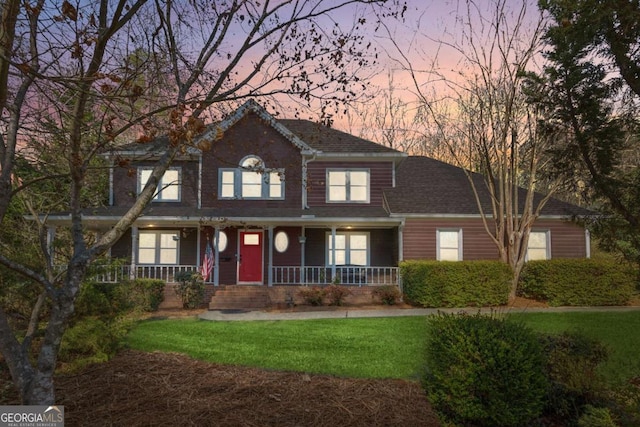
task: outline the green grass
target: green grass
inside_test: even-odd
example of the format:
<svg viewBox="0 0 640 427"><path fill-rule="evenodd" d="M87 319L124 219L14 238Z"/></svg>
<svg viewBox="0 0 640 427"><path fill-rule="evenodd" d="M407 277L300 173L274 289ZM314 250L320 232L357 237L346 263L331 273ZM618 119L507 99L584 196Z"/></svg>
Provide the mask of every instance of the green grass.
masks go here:
<svg viewBox="0 0 640 427"><path fill-rule="evenodd" d="M191 320L163 320L141 322L129 335L127 341L131 348L146 351L159 351L184 353L199 359L220 363L260 367L269 369L299 371L365 378L412 378L417 376L424 344L425 319L421 317L349 319L333 319L294 321L218 322Z"/></svg>
<svg viewBox="0 0 640 427"><path fill-rule="evenodd" d="M560 313L539 313L517 314L512 315L513 320L522 322L536 331L555 333L559 333L563 331L577 331L602 342L609 349L609 360L600 367L600 373L612 384L623 382L633 377L640 376L640 311L631 311L629 312L582 312Z"/></svg>
<svg viewBox="0 0 640 427"><path fill-rule="evenodd" d="M160 351L185 353L195 358L218 363L251 366L279 370L299 371L365 378L416 378L421 368L427 323L424 317L396 317L391 318L333 319L290 321L222 322L201 321L192 319L172 320L155 320L142 322L128 335L127 343L132 348L144 351ZM610 359L600 370L610 383L617 383L640 374L640 311L615 313L611 312L532 313L512 315L513 320L522 322L535 330L554 333L577 330L602 341L610 349Z"/></svg>

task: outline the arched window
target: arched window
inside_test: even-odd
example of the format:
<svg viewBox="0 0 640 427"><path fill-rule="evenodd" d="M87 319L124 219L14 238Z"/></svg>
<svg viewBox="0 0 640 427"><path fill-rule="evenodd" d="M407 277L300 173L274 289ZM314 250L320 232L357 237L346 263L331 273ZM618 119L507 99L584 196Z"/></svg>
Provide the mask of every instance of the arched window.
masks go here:
<svg viewBox="0 0 640 427"><path fill-rule="evenodd" d="M223 168L219 169L219 180L218 193L220 199L284 199L284 169L268 168L261 158L255 155L248 155L241 160L238 168L233 169L229 168Z"/></svg>

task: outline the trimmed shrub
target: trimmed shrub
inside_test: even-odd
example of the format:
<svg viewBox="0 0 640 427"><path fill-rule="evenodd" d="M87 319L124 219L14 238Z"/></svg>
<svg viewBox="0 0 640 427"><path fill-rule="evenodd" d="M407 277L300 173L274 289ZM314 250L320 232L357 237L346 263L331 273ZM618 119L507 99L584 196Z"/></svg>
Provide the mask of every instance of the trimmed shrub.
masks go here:
<svg viewBox="0 0 640 427"><path fill-rule="evenodd" d="M135 306L144 311L151 312L157 311L164 298L165 281L158 279L135 279L129 283L131 294L131 298Z"/></svg>
<svg viewBox="0 0 640 427"><path fill-rule="evenodd" d="M398 287L393 285L384 285L380 286L376 286L372 291L372 296L380 299L381 303L387 305L395 305L400 298L401 294Z"/></svg>
<svg viewBox="0 0 640 427"><path fill-rule="evenodd" d="M98 316L102 318L112 318L120 314L127 312L133 308L133 304L130 299L128 283L98 283L89 281L82 284L75 305L75 312L77 317L92 316Z"/></svg>
<svg viewBox="0 0 640 427"><path fill-rule="evenodd" d="M426 307L448 307L489 306L502 305L507 303L512 274L509 266L499 261L465 261L457 262L435 261L407 261L400 264L404 292L407 302Z"/></svg>
<svg viewBox="0 0 640 427"><path fill-rule="evenodd" d="M531 261L526 264L520 276L519 292L522 296L548 302L552 306L595 306L624 305L628 303L633 295L637 282L637 273L632 267L609 260L581 259L553 259L540 261Z"/></svg>
<svg viewBox="0 0 640 427"><path fill-rule="evenodd" d="M597 340L576 332L566 332L558 335L541 335L539 339L546 355L546 373L550 386L548 391L546 413L551 416L564 420L572 420L577 421L588 404L595 404L603 394L606 388L604 381L597 372L598 366L607 360L608 352L604 345Z"/></svg>
<svg viewBox="0 0 640 427"><path fill-rule="evenodd" d="M584 414L580 418L577 423L578 427L617 427L608 408L599 408L588 405L586 406Z"/></svg>
<svg viewBox="0 0 640 427"><path fill-rule="evenodd" d="M319 306L323 305L325 294L325 289L321 287L317 286L312 286L310 287L304 287L298 291L298 295L303 299L305 303L314 306Z"/></svg>
<svg viewBox="0 0 640 427"><path fill-rule="evenodd" d="M430 317L426 347L426 361L422 384L433 407L448 421L462 425L487 426L518 426L527 425L541 414L548 385L543 372L544 360L541 346L535 334L523 325L493 316L458 314L441 314Z"/></svg>
<svg viewBox="0 0 640 427"><path fill-rule="evenodd" d="M65 371L73 371L89 364L108 361L124 344L124 338L133 326L135 318L117 317L110 321L94 317L85 317L77 322L66 331L61 342L58 358Z"/></svg>
<svg viewBox="0 0 640 427"><path fill-rule="evenodd" d="M205 291L205 285L202 277L198 272L192 271L184 271L175 275L175 280L179 283L175 287L176 294L182 299L183 308L190 309L196 308L203 304Z"/></svg>
<svg viewBox="0 0 640 427"><path fill-rule="evenodd" d="M324 293L326 297L329 301L329 305L338 306L342 306L346 297L352 294L351 290L345 286L341 286L332 284L328 286L324 289Z"/></svg>

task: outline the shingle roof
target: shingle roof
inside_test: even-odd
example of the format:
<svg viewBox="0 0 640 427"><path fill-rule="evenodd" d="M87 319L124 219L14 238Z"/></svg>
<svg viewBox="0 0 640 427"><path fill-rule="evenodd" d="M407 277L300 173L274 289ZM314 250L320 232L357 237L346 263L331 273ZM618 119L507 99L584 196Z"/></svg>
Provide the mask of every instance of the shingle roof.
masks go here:
<svg viewBox="0 0 640 427"><path fill-rule="evenodd" d="M288 119L280 119L277 121L295 134L312 148L323 152L340 153L395 153L402 154L399 151L329 127L308 120Z"/></svg>
<svg viewBox="0 0 640 427"><path fill-rule="evenodd" d="M463 169L431 158L418 156L411 156L401 162L396 173L396 187L385 191L385 199L391 213L396 214L455 215L479 215L479 209L471 186ZM542 211L542 215L561 216L592 215L593 212L575 205L551 198L546 204ZM485 213L491 213L490 195L482 175L474 173L472 176ZM519 201L523 204L527 193L523 188L519 190ZM536 194L534 203L542 198L541 194Z"/></svg>
<svg viewBox="0 0 640 427"><path fill-rule="evenodd" d="M219 122L208 125L201 135L196 138L206 138L220 131L224 132L231 127L247 114L252 113L256 114L269 125L275 129L293 144L302 150L310 149L325 153L388 154L396 154L400 157L406 156L402 152L311 121L295 119L276 119L262 107L253 100L249 100L225 119ZM130 143L118 146L116 151L145 154L158 154L163 152L167 149L169 141L167 135L162 135L147 143Z"/></svg>

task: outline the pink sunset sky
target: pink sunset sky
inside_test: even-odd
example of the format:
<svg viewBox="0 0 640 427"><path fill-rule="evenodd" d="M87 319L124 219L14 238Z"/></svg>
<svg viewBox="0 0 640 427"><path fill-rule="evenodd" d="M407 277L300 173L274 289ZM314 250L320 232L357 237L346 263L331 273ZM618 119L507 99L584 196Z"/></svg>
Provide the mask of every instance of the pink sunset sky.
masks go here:
<svg viewBox="0 0 640 427"><path fill-rule="evenodd" d="M473 68L466 64L460 52L448 45L461 45L463 32L470 32L470 21L475 40L482 40L491 30L489 23L495 12L496 0L477 0L469 2L462 0L407 0L407 9L404 22L389 21L388 35L384 29L371 36L376 43L380 52L379 66L371 72L370 81L379 88L386 89L389 84L389 74L393 75L394 93L409 102L416 101L414 84L402 62L409 60L416 73L418 83L426 90L443 91L447 89L437 82L432 70L452 78L464 78L474 73ZM518 14L525 7L525 28L533 27L539 18L536 0L504 0L506 14L514 25ZM354 128L353 118L349 124L346 117L335 118L334 127L354 133L358 133L357 124ZM394 39L395 43L390 42L389 37ZM345 22L349 17L345 14Z"/></svg>

